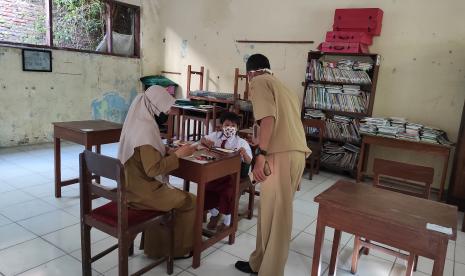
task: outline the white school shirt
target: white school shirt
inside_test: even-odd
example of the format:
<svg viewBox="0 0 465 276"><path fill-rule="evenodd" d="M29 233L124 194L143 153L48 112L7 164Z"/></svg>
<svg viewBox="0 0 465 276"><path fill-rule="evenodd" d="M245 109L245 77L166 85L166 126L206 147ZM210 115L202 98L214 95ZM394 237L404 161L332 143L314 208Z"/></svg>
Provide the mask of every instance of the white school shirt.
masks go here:
<svg viewBox="0 0 465 276"><path fill-rule="evenodd" d="M209 134L204 137L209 140L214 142L214 147L221 147L222 142L227 139L224 149L237 150L241 149L239 148L244 148L246 152L247 155L251 158L252 158L252 151L250 146L247 141L237 135L236 135L232 137L228 138L224 136L222 131L217 131Z"/></svg>

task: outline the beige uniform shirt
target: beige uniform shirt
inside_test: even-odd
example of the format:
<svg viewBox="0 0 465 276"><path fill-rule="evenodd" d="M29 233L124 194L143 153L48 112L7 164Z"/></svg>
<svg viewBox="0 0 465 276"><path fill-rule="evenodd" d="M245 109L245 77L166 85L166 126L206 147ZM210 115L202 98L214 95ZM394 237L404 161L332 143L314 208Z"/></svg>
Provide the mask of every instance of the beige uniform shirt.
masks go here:
<svg viewBox="0 0 465 276"><path fill-rule="evenodd" d="M275 123L267 153L273 153L293 151L299 151L307 153L311 152L307 145L305 134L301 119L301 107L297 95L286 87L276 78L269 74L263 74L252 78L250 85L250 90L251 100L253 107L254 116L257 121L270 116L274 117Z"/></svg>

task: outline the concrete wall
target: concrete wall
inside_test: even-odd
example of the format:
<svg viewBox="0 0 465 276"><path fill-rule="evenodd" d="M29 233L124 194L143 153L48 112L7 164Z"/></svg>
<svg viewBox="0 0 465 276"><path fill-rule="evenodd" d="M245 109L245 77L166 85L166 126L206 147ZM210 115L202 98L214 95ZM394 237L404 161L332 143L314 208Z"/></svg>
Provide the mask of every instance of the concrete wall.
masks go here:
<svg viewBox="0 0 465 276"><path fill-rule="evenodd" d="M154 38L156 32L152 31L152 26L157 25L153 1L126 1L132 4L141 6L142 42L142 59L106 56L67 51L53 50L53 72L49 73L35 72L22 72L22 64L21 49L0 46L0 147L47 142L51 141L52 133L51 122L92 119L104 119L117 122L123 122L131 100L141 89L139 78L143 75L157 73L157 66L159 59L159 52L154 51L150 46L158 37Z"/></svg>
<svg viewBox="0 0 465 276"><path fill-rule="evenodd" d="M165 40L160 49L164 58L162 67L169 71L178 71L184 74L173 78L186 88L186 66L191 63L196 70L202 65L206 66L208 78L207 85L208 90L233 91L233 68L238 67L244 70L244 61L250 54L261 52L270 58L273 71L301 97L303 92L301 84L304 78L307 51L314 49L332 26L334 9L356 7L378 7L385 10L381 37L375 37L371 52L382 54L381 68L374 108L374 116L402 116L414 121L439 127L447 131L451 140L456 140L465 96L465 32L463 15L465 1L459 0L438 1L430 0L388 0L378 1L358 0L310 1L304 0L282 1L276 0L258 1L236 0L200 0L192 1L172 0L168 1L158 0L157 4L161 23L160 30ZM376 149L370 155L435 166L437 186L441 165L437 159L423 155ZM266 40L315 40L317 44L309 45L261 44L236 44L235 39Z"/></svg>

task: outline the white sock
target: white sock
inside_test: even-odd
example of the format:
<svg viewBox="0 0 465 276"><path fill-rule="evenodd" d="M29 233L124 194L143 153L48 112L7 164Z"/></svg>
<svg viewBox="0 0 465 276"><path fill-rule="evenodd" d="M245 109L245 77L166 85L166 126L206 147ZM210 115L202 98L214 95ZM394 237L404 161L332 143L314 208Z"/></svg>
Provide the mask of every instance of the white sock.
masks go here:
<svg viewBox="0 0 465 276"><path fill-rule="evenodd" d="M209 211L212 216L215 217L219 215L219 210L215 208L214 208Z"/></svg>
<svg viewBox="0 0 465 276"><path fill-rule="evenodd" d="M224 215L224 222L223 220L224 225L229 226L231 222L231 214L227 215Z"/></svg>

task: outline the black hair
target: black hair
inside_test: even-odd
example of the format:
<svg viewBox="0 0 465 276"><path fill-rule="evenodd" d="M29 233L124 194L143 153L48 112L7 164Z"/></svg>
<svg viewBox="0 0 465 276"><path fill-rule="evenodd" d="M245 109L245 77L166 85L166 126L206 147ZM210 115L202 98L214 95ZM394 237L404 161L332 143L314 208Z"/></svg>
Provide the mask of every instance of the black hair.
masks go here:
<svg viewBox="0 0 465 276"><path fill-rule="evenodd" d="M228 120L238 125L239 127L240 123L240 118L236 113L227 111L223 113L220 118L220 123L222 124L226 121Z"/></svg>
<svg viewBox="0 0 465 276"><path fill-rule="evenodd" d="M261 54L253 54L255 55L251 55L247 60L246 65L246 70L247 72L255 70L264 69L271 69L269 61L267 57Z"/></svg>

